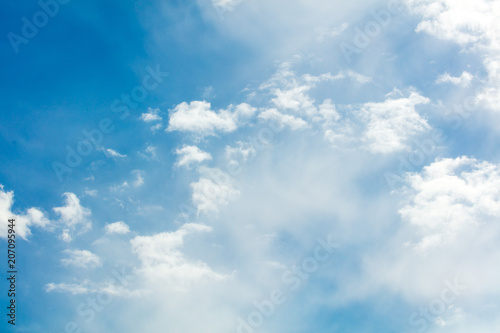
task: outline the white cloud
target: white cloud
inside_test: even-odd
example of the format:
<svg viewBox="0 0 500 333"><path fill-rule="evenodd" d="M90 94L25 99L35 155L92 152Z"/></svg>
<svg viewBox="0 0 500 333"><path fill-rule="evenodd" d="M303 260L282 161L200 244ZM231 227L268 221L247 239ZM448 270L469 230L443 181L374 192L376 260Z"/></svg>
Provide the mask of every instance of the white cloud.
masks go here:
<svg viewBox="0 0 500 333"><path fill-rule="evenodd" d="M143 185L144 183L144 176L143 178L144 171L140 170L133 170L132 173L133 174L137 177L136 178L132 183L133 186L135 187L139 187Z"/></svg>
<svg viewBox="0 0 500 333"><path fill-rule="evenodd" d="M141 266L137 271L140 276L147 281L150 281L160 288L185 289L194 283L198 283L203 281L220 280L227 278L226 276L215 272L204 262L188 260L179 249L184 246L185 239L189 234L204 232L211 232L212 228L204 225L188 223L190 224L185 224L176 231L159 233L151 236L137 236L130 241L133 252L137 254L141 262ZM163 281L160 286L158 286L158 281Z"/></svg>
<svg viewBox="0 0 500 333"><path fill-rule="evenodd" d="M400 211L401 221L397 223L398 227L387 243L370 253L364 253L363 264L366 274L362 274L350 281L345 280L342 293L351 298L362 297L382 291L398 294L411 304L415 304L415 311L421 306L428 305L431 300L440 296L447 280L462 286L462 294L454 304L461 309L436 319L438 324L448 324L461 319L463 314L473 314L480 315L484 309L478 309L478 304L487 304L489 299L496 299L500 293L500 286L498 282L498 263L500 259L500 223L500 165L467 157L438 159L418 172L407 175L408 188L403 188L400 192L403 196L402 205Z"/></svg>
<svg viewBox="0 0 500 333"><path fill-rule="evenodd" d="M480 162L474 159L466 157L452 159L442 159L428 166L419 174L413 174L407 178L414 193L412 201L400 210L402 218L420 229L423 236L416 246L420 249L425 249L436 246L453 243L457 234L478 227L483 223L491 222L500 217L500 168L487 162Z"/></svg>
<svg viewBox="0 0 500 333"><path fill-rule="evenodd" d="M268 109L262 112L258 116L258 118L265 120L271 121L275 121L279 127L289 126L292 130L295 130L307 127L308 125L306 121L300 118L287 114L283 114L273 108L272 109Z"/></svg>
<svg viewBox="0 0 500 333"><path fill-rule="evenodd" d="M85 279L82 283L49 283L45 285L45 292L57 292L66 294L77 295L99 294L103 294L120 297L132 297L143 296L146 292L143 290L130 290L121 285L116 281L109 281L101 283L93 283Z"/></svg>
<svg viewBox="0 0 500 333"><path fill-rule="evenodd" d="M319 107L318 116L317 116L312 120L316 122L321 122L325 124L325 125L329 125L336 122L340 120L341 116L340 115L337 111L335 106L332 102L331 99L326 99Z"/></svg>
<svg viewBox="0 0 500 333"><path fill-rule="evenodd" d="M97 267L102 266L102 260L98 256L87 250L66 250L62 253L68 254L70 258L62 259L61 262L64 266L73 266L83 268L93 268Z"/></svg>
<svg viewBox="0 0 500 333"><path fill-rule="evenodd" d="M118 221L118 222L111 223L106 225L105 228L106 233L111 234L115 233L116 234L126 234L130 232L130 229L128 225L122 221Z"/></svg>
<svg viewBox="0 0 500 333"><path fill-rule="evenodd" d="M257 111L257 108L251 106L250 104L246 103L242 103L234 107L234 114L239 118L249 118L253 116ZM233 108L232 104L228 109L233 109Z"/></svg>
<svg viewBox="0 0 500 333"><path fill-rule="evenodd" d="M78 295L87 294L91 292L92 291L88 286L88 281L87 283L81 284L75 284L57 283L59 284L54 283L50 283L46 284L45 289L46 292L50 292L54 291L58 292L67 293L74 295Z"/></svg>
<svg viewBox="0 0 500 333"><path fill-rule="evenodd" d="M372 78L358 73L351 70L350 70L346 72L347 77L351 78L353 80L358 83L363 84L373 82L373 80Z"/></svg>
<svg viewBox="0 0 500 333"><path fill-rule="evenodd" d="M234 187L234 182L230 176L219 169L216 169L201 167L200 172L201 176L199 181L190 185L193 191L192 198L193 203L197 206L198 213L203 212L207 213L212 211L214 212L218 212L220 206L225 205L230 201L237 199L240 193Z"/></svg>
<svg viewBox="0 0 500 333"><path fill-rule="evenodd" d="M452 77L449 73L445 73L441 75L437 78L436 83L440 84L445 83L450 83L456 85L464 86L468 86L472 80L473 78L472 74L469 73L465 71L458 77Z"/></svg>
<svg viewBox="0 0 500 333"><path fill-rule="evenodd" d="M234 162L241 160L242 162L246 162L249 158L253 158L256 155L257 151L250 143L239 141L235 143L238 145L236 147L226 146L225 152L226 156L226 158L230 161L236 161Z"/></svg>
<svg viewBox="0 0 500 333"><path fill-rule="evenodd" d="M201 162L212 160L212 156L208 153L203 151L196 146L190 146L186 145L180 149L176 149L175 153L180 156L179 157L175 165L179 167L184 166L188 167L194 163L203 163Z"/></svg>
<svg viewBox="0 0 500 333"><path fill-rule="evenodd" d="M477 100L492 110L499 110L500 100L500 30L498 19L500 16L500 6L497 1L481 0L472 2L465 0L438 0L434 1L412 0L406 0L412 12L422 17L422 21L418 24L416 32L424 31L438 38L455 42L467 50L478 52L482 55L483 64L488 73L486 86L477 94Z"/></svg>
<svg viewBox="0 0 500 333"><path fill-rule="evenodd" d="M389 98L383 102L377 103L367 103L362 106L360 113L361 117L366 123L366 129L363 135L363 140L368 144L368 149L374 153L380 153L385 154L403 150L408 148L406 142L411 136L430 128L426 120L419 115L415 108L416 105L430 103L429 99L422 96L417 93L412 92L408 98L393 99Z"/></svg>
<svg viewBox="0 0 500 333"><path fill-rule="evenodd" d="M140 119L145 122L157 122L162 120L162 118L159 114L160 110L159 109L155 109L149 108L148 109L146 113L142 113Z"/></svg>
<svg viewBox="0 0 500 333"><path fill-rule="evenodd" d="M350 70L333 75L330 73L326 73L315 76L309 74L305 74L299 77L291 68L292 62L282 62L276 72L269 80L260 85L261 90L267 89L275 96L270 100L275 107L260 114L264 117L271 117L276 120L283 120L296 128L300 127L297 121L293 120L295 117L287 117L283 119L283 113L287 114L289 113L298 114L304 117L312 117L317 120L319 115L318 112L324 112L326 107L331 107L332 104L330 99L326 99L322 105L323 110L318 110L314 99L308 94L318 84L322 82L331 82L348 78L358 83L363 84L372 82L371 78ZM326 105L325 103L330 103L330 105Z"/></svg>
<svg viewBox="0 0 500 333"><path fill-rule="evenodd" d="M329 73L324 74L317 76L306 74L299 79L291 68L292 62L282 62L279 66L275 74L267 81L260 85L260 90L269 89L274 96L271 101L279 110L286 111L290 111L311 116L317 113L317 109L312 98L307 93L319 82L341 79L344 75L333 76Z"/></svg>
<svg viewBox="0 0 500 333"><path fill-rule="evenodd" d="M234 132L237 128L237 117L233 114L225 110L220 110L218 113L211 110L211 103L204 101L193 101L189 103L184 102L176 106L170 115L169 125L166 131L182 131L195 133L202 136L213 135L218 131L225 132Z"/></svg>
<svg viewBox="0 0 500 333"><path fill-rule="evenodd" d="M14 191L5 191L4 186L0 184L0 237L6 238L8 234L8 219L16 219L14 228L17 234L24 239L31 235L31 227L36 226L34 227L44 228L50 225L50 221L40 209L36 208L30 208L23 214L17 213L17 214L12 211L12 207L14 202Z"/></svg>
<svg viewBox="0 0 500 333"><path fill-rule="evenodd" d="M151 146L147 146L144 152L138 152L139 155L144 158L148 160L158 160L157 153L157 147Z"/></svg>
<svg viewBox="0 0 500 333"><path fill-rule="evenodd" d="M97 147L98 152L99 151L105 152L104 153L107 157L114 158L123 158L127 157L127 155L123 155L112 149L103 147L104 146L101 146Z"/></svg>
<svg viewBox="0 0 500 333"><path fill-rule="evenodd" d="M89 218L91 215L91 210L80 205L80 201L76 195L69 192L63 194L65 198L65 206L53 208L54 212L60 216L59 222L63 229L61 236L63 240L68 242L72 240L73 235L83 233L91 229L92 224Z"/></svg>

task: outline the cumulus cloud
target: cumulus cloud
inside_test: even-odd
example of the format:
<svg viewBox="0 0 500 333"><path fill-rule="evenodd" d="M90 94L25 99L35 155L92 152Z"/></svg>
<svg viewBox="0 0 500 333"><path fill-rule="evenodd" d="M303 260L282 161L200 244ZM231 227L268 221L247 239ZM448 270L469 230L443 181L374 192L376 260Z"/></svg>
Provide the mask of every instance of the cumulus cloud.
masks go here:
<svg viewBox="0 0 500 333"><path fill-rule="evenodd" d="M378 247L376 251L364 254L363 259L364 274L346 279L340 293L352 299L389 291L402 297L417 309L422 306L429 306L429 302L437 297L441 297L443 288L449 284L458 285L462 294L454 304L458 309L435 319L439 325L481 316L490 299L498 297L500 293L497 264L500 259L500 225L498 221L500 217L500 165L463 156L464 157L438 159L418 172L408 174L406 179L409 186L399 192L402 196L400 214L401 222L389 242ZM461 324L471 325L470 321Z"/></svg>
<svg viewBox="0 0 500 333"><path fill-rule="evenodd" d="M4 186L0 184L0 237L6 238L8 233L8 219L15 219L15 229L17 234L24 239L27 239L31 234L31 227L35 227L44 228L50 225L50 221L40 209L36 208L28 208L25 213L15 213L11 210L14 203L14 191L5 191Z"/></svg>
<svg viewBox="0 0 500 333"><path fill-rule="evenodd" d="M381 103L365 103L360 110L360 114L362 118L366 123L366 129L363 134L363 139L367 144L368 149L374 153L380 153L385 154L403 150L408 148L406 141L412 136L430 128L426 120L415 110L415 106L421 104L426 104L430 102L429 98L424 97L417 93L412 92L408 98L404 98L394 99L390 98Z"/></svg>
<svg viewBox="0 0 500 333"><path fill-rule="evenodd" d="M247 142L240 141L236 142L237 146L234 147L226 146L225 152L227 160L231 163L246 162L250 158L254 158L257 152L255 148L251 144Z"/></svg>
<svg viewBox="0 0 500 333"><path fill-rule="evenodd" d="M184 166L188 167L194 163L203 163L201 162L212 160L212 156L208 153L203 151L196 146L185 145L181 149L176 149L175 153L180 156L179 157L175 165L179 167Z"/></svg>
<svg viewBox="0 0 500 333"><path fill-rule="evenodd" d="M57 207L53 208L54 212L60 216L58 222L63 229L60 238L69 243L75 235L83 233L91 229L92 224L90 220L91 213L90 209L83 207L80 203L80 201L74 193L67 192L62 195L65 197L65 205L61 207Z"/></svg>
<svg viewBox="0 0 500 333"><path fill-rule="evenodd" d="M147 112L146 113L142 113L140 119L145 122L157 122L162 120L162 117L159 115L160 111L161 110L157 109L148 108Z"/></svg>
<svg viewBox="0 0 500 333"><path fill-rule="evenodd" d="M498 19L500 16L500 6L496 1L482 0L472 2L465 0L440 0L434 1L412 0L406 0L411 12L422 17L422 21L418 25L416 31L429 33L437 38L453 41L467 50L478 52L482 55L484 66L488 74L486 86L477 94L477 100L492 110L499 110L500 100L500 30Z"/></svg>
<svg viewBox="0 0 500 333"><path fill-rule="evenodd" d="M237 129L237 126L233 115L226 111L222 110L218 113L211 110L211 103L204 101L194 101L189 103L183 102L175 107L170 116L169 127L168 125L167 131L183 131L195 133L202 135L213 135L216 131L227 132L231 132Z"/></svg>
<svg viewBox="0 0 500 333"><path fill-rule="evenodd" d="M469 85L473 78L472 74L469 73L464 71L459 77L454 77L449 74L450 73L445 73L441 75L437 78L436 83L440 84L445 83L450 83L456 85L465 86Z"/></svg>
<svg viewBox="0 0 500 333"><path fill-rule="evenodd" d="M301 116L313 117L318 114L318 108L314 99L308 94L318 84L322 82L331 82L347 78L351 79L358 83L364 84L372 81L371 78L350 70L333 75L330 73L325 73L318 75L305 74L299 77L293 70L291 61L281 63L276 72L270 79L260 85L260 90L269 90L274 96L271 101L276 109L280 112L300 114Z"/></svg>
<svg viewBox="0 0 500 333"><path fill-rule="evenodd" d="M73 266L83 268L93 268L97 267L102 266L102 260L98 256L91 252L87 250L66 250L62 252L66 254L70 257L68 258L62 259L61 262L64 266Z"/></svg>
<svg viewBox="0 0 500 333"><path fill-rule="evenodd" d="M186 223L176 231L159 233L151 236L137 236L130 241L133 251L139 258L142 266L138 269L138 273L148 281L153 282L155 286L158 286L158 281L162 281L163 288L182 289L187 288L194 283L206 281L221 280L227 278L225 275L214 272L206 263L198 261L190 261L180 250L184 244L187 236L194 233L207 232L211 232L212 228L200 224Z"/></svg>
<svg viewBox="0 0 500 333"><path fill-rule="evenodd" d="M298 117L287 114L280 113L277 109L272 108L264 111L259 114L258 118L269 121L274 121L280 128L287 126L293 130L296 130L307 127L308 125L306 121Z"/></svg>
<svg viewBox="0 0 500 333"><path fill-rule="evenodd" d="M192 197L193 202L197 208L198 213L203 212L218 212L220 207L227 204L229 201L236 200L240 193L234 186L234 181L230 176L219 169L202 167L201 166L200 171L201 176L198 182L191 183L191 188L193 192Z"/></svg>
<svg viewBox="0 0 500 333"><path fill-rule="evenodd" d="M116 234L126 234L130 232L130 229L128 225L122 221L118 221L118 222L111 223L106 225L105 228L106 233L111 234L115 233Z"/></svg>
<svg viewBox="0 0 500 333"><path fill-rule="evenodd" d="M420 173L409 175L408 180L414 195L413 200L400 210L402 218L418 228L423 233L422 238L416 245L421 250L441 245L454 243L457 234L480 227L484 223L494 223L495 219L500 218L500 167L486 162L480 162L475 159L466 157L461 157L454 159L442 159L428 166Z"/></svg>

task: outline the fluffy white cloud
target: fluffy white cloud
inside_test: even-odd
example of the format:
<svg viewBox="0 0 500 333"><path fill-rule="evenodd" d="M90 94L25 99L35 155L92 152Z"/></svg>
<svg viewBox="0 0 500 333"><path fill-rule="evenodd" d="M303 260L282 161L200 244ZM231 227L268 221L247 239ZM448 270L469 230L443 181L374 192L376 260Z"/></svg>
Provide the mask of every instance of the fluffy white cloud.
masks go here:
<svg viewBox="0 0 500 333"><path fill-rule="evenodd" d="M459 321L463 327L474 327L473 323L500 294L498 262L500 258L500 165L478 160L468 157L438 159L419 172L407 175L408 187L399 192L403 195L402 206L399 212L403 223L397 223L397 230L386 244L379 246L376 251L365 253L362 260L365 274L347 278L340 293L349 298L362 298L382 292L390 292L399 295L415 306L415 311L424 306L428 306L432 300L441 297L443 288L449 285L448 281L460 286L460 294L452 304L459 310L446 312L443 316L434 318L437 325Z"/></svg>
<svg viewBox="0 0 500 333"><path fill-rule="evenodd" d="M4 186L0 184L0 237L5 238L7 237L8 229L8 219L15 219L15 232L21 237L25 239L31 234L30 228L33 226L43 228L48 226L50 222L43 212L37 208L30 208L23 214L17 213L17 214L12 211L12 206L14 202L14 191L5 191Z"/></svg>
<svg viewBox="0 0 500 333"><path fill-rule="evenodd" d="M184 245L185 239L189 234L204 232L211 232L212 228L200 224L186 223L176 231L159 233L152 236L137 236L130 241L133 251L139 258L141 262L141 266L137 271L143 278L154 283L158 287L158 281L162 281L163 288L179 289L183 289L187 288L194 283L199 283L203 281L220 280L227 278L225 275L214 272L206 263L198 261L189 261L179 249Z"/></svg>
<svg viewBox="0 0 500 333"><path fill-rule="evenodd" d="M413 92L408 98L404 98L394 99L390 98L381 103L368 103L364 104L360 111L360 115L366 123L366 129L363 134L363 139L367 144L369 150L375 153L380 153L385 154L403 150L408 148L406 142L411 136L430 128L426 120L419 115L415 108L416 105L430 103L429 99Z"/></svg>
<svg viewBox="0 0 500 333"><path fill-rule="evenodd" d="M316 122L321 122L326 125L330 125L333 123L337 122L341 117L339 113L337 111L335 106L332 102L331 99L326 99L319 107L318 116L317 116L312 120Z"/></svg>
<svg viewBox="0 0 500 333"><path fill-rule="evenodd" d="M211 103L204 101L193 101L189 103L184 102L176 106L170 115L169 125L166 131L183 131L195 133L203 136L208 135L213 135L216 131L227 132L231 132L237 129L236 117L231 113L225 110L221 110L218 113L211 110Z"/></svg>
<svg viewBox="0 0 500 333"><path fill-rule="evenodd" d="M61 262L64 266L73 266L83 268L93 268L97 267L102 266L102 260L98 256L91 252L87 250L66 250L62 252L66 254L70 257L68 258L62 259Z"/></svg>
<svg viewBox="0 0 500 333"><path fill-rule="evenodd" d="M116 234L126 234L131 231L128 225L122 221L118 221L118 222L111 223L106 225L105 227L106 233L111 234L115 233Z"/></svg>
<svg viewBox="0 0 500 333"><path fill-rule="evenodd" d="M460 45L465 49L479 52L482 56L484 66L488 73L487 84L477 95L477 100L493 110L499 110L500 100L500 30L498 19L500 16L500 5L497 1L481 0L472 2L465 0L405 0L412 12L422 17L422 21L418 24L416 32L424 31L438 38L452 41Z"/></svg>
<svg viewBox="0 0 500 333"><path fill-rule="evenodd" d="M452 159L442 159L424 168L422 173L409 175L408 180L415 196L409 203L399 211L404 220L418 227L422 234L422 238L415 246L423 250L432 247L454 243L456 235L495 222L500 216L500 167L486 162L480 162L474 159L466 157Z"/></svg>
<svg viewBox="0 0 500 333"><path fill-rule="evenodd" d="M319 82L333 81L345 78L345 74L341 73L334 75L327 73L316 76L306 74L301 77L297 77L296 73L291 68L293 63L289 62L281 63L276 72L269 80L260 85L260 90L270 90L275 97L270 100L277 109L283 112L291 112L303 115L312 116L316 115L318 111L313 98L309 96L308 92L316 86Z"/></svg>
<svg viewBox="0 0 500 333"><path fill-rule="evenodd" d="M197 208L198 213L203 212L218 212L220 206L225 205L230 201L237 199L240 192L234 188L234 181L230 176L219 169L216 169L201 167L200 172L201 176L198 182L192 183L190 185L193 192L192 197L193 202Z"/></svg>
<svg viewBox="0 0 500 333"><path fill-rule="evenodd" d="M159 109L155 109L149 108L148 109L146 113L142 113L140 119L145 122L157 122L162 120L162 118L159 114L160 110Z"/></svg>
<svg viewBox="0 0 500 333"><path fill-rule="evenodd" d="M280 127L289 126L292 130L296 130L307 127L308 125L306 121L298 117L293 116L288 114L284 114L273 108L264 111L259 114L258 118L269 121L274 121Z"/></svg>
<svg viewBox="0 0 500 333"><path fill-rule="evenodd" d="M445 73L441 75L437 78L436 83L440 84L443 83L450 83L456 85L465 86L469 85L473 78L472 74L469 73L465 71L458 77L454 77L449 74L450 73Z"/></svg>
<svg viewBox="0 0 500 333"><path fill-rule="evenodd" d="M246 142L238 141L236 147L226 146L225 152L227 160L233 163L246 162L249 158L253 158L257 152L255 148L251 144Z"/></svg>
<svg viewBox="0 0 500 333"><path fill-rule="evenodd" d="M200 163L211 160L212 156L208 153L203 151L196 146L190 146L186 145L182 147L184 148L176 149L176 154L180 156L175 164L179 167L184 166L189 167L193 163Z"/></svg>
<svg viewBox="0 0 500 333"><path fill-rule="evenodd" d="M65 198L65 206L53 208L54 212L60 216L58 223L62 226L63 230L61 237L64 241L70 242L75 234L83 233L87 231L91 228L92 224L89 218L91 215L90 209L83 207L80 203L80 201L74 193L67 192L63 194Z"/></svg>

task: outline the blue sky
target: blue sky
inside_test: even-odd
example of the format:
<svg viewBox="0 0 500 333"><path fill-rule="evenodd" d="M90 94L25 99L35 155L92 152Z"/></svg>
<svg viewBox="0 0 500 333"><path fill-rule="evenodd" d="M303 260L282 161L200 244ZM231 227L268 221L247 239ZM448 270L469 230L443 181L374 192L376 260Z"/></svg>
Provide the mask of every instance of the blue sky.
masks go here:
<svg viewBox="0 0 500 333"><path fill-rule="evenodd" d="M499 2L486 0L473 3L464 0L338 1L227 0L86 2L45 0L1 4L2 110L0 114L0 245L7 249L7 219L16 218L18 281L16 326L10 325L2 314L2 332L154 332L165 329L175 332L407 332L493 332L498 330L500 234L500 158L498 147L500 75ZM8 303L6 278L1 281L2 304Z"/></svg>

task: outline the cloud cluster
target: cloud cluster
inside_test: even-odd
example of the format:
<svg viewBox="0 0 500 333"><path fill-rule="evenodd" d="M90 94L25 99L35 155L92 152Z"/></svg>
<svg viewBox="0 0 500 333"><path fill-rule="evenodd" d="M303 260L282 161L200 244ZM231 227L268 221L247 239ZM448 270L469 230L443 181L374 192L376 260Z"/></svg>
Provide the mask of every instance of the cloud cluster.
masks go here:
<svg viewBox="0 0 500 333"><path fill-rule="evenodd" d="M158 288L177 289L183 289L187 288L194 283L199 283L205 281L222 280L227 278L227 276L213 271L206 263L198 261L192 261L186 258L180 250L184 244L186 237L192 234L197 233L211 232L212 228L204 225L191 223L185 224L176 231L159 233L151 236L137 236L130 241L133 251L139 258L141 262L141 266L137 269L137 273L146 279L146 285L153 285ZM162 287L157 283L162 280Z"/></svg>
<svg viewBox="0 0 500 333"><path fill-rule="evenodd" d="M7 234L7 224L8 219L16 219L16 233L22 238L27 239L31 234L31 228L34 227L49 229L62 229L61 238L69 243L76 234L84 233L91 228L91 222L89 219L91 213L89 209L81 206L80 201L74 193L64 193L65 201L65 205L60 207L53 208L53 210L60 218L56 220L52 220L43 212L38 208L28 208L25 213L16 213L11 210L14 203L14 195L13 191L5 191L3 185L0 185L0 216L1 220L0 225L5 226L1 228L0 237L6 238Z"/></svg>
<svg viewBox="0 0 500 333"><path fill-rule="evenodd" d="M106 233L111 234L126 234L130 232L130 229L128 225L122 221L118 221L118 222L111 223L106 225L105 227Z"/></svg>
<svg viewBox="0 0 500 333"><path fill-rule="evenodd" d="M62 195L65 197L65 205L60 207L53 208L54 212L60 216L58 223L62 228L61 239L67 242L70 242L76 234L81 234L91 229L92 223L90 219L91 213L90 209L82 206L78 197L73 193L66 192Z"/></svg>
<svg viewBox="0 0 500 333"><path fill-rule="evenodd" d="M241 124L244 119L253 115L256 109L245 103L243 103L234 107L231 105L226 109L219 110L218 112L212 110L211 103L204 101L193 101L189 103L183 102L178 105L171 111L167 131L174 131L189 132L202 137L206 136L215 135L219 132L224 133L234 132Z"/></svg>
<svg viewBox="0 0 500 333"><path fill-rule="evenodd" d="M201 162L212 160L212 156L208 153L203 151L196 146L184 145L181 149L176 149L175 153L180 156L179 157L175 165L179 167L184 166L188 167L194 163L203 163Z"/></svg>
<svg viewBox="0 0 500 333"><path fill-rule="evenodd" d="M95 254L87 250L66 250L63 252L69 256L69 258L65 258L60 261L65 266L73 266L83 268L93 268L97 267L102 266L102 261L100 257Z"/></svg>
<svg viewBox="0 0 500 333"><path fill-rule="evenodd" d="M422 17L422 21L418 25L415 31L429 33L437 38L452 41L461 46L464 50L477 52L483 57L483 64L488 74L486 86L477 94L477 100L492 110L499 111L500 99L500 29L497 18L500 17L500 6L497 1L481 0L472 2L465 0L438 0L434 1L424 0L406 0L411 12ZM465 82L469 79L465 77L460 80Z"/></svg>
<svg viewBox="0 0 500 333"><path fill-rule="evenodd" d="M14 203L14 191L5 191L4 186L0 184L0 237L7 238L8 224L8 219L15 219L15 229L17 234L21 237L25 239L31 234L31 227L35 227L44 228L50 225L50 221L41 210L37 208L28 208L25 213L15 213L11 210Z"/></svg>

